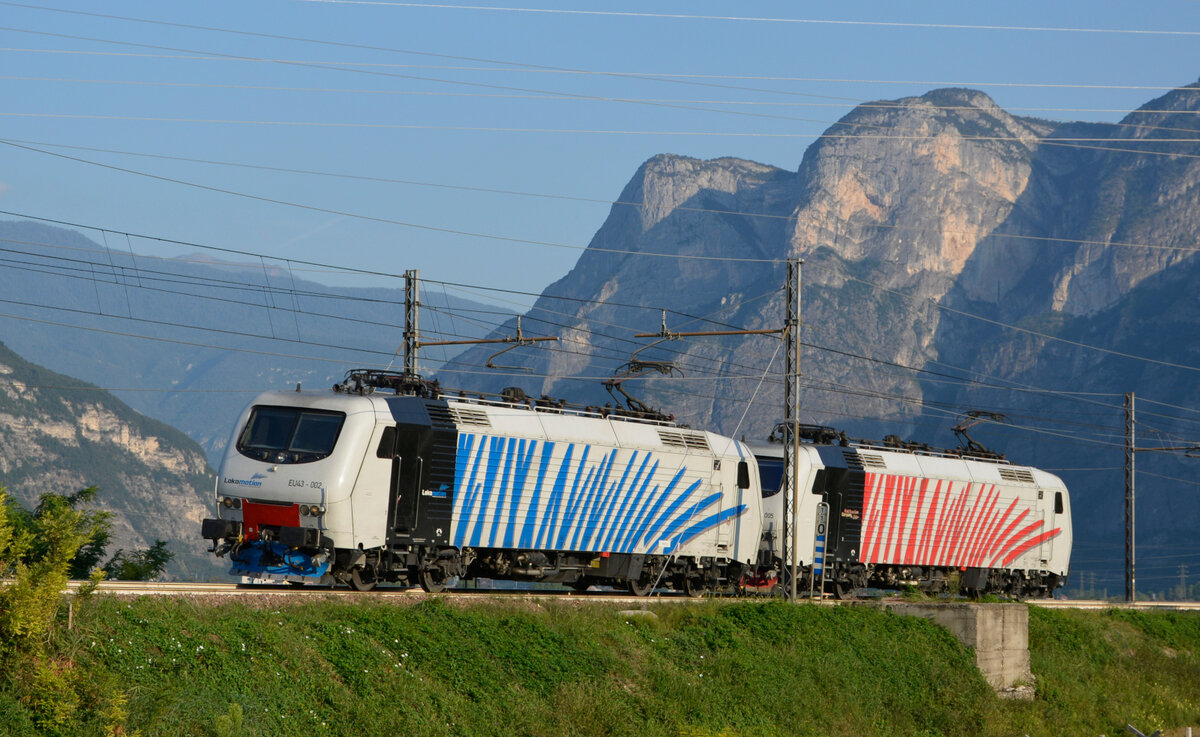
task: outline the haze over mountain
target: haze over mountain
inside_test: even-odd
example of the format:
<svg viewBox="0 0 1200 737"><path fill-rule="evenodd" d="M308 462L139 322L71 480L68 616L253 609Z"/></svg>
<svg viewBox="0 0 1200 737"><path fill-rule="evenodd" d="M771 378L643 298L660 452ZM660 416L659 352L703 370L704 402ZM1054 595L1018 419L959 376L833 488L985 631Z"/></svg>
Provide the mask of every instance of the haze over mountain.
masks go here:
<svg viewBox="0 0 1200 737"><path fill-rule="evenodd" d="M655 156L637 171L574 269L548 289L522 320L526 333L560 335L561 350L522 349L510 355L532 372L507 381L535 395L544 393L599 404L610 400L593 377L609 376L648 340L633 340L633 333L657 331L664 306L669 330L713 330L717 324L751 329L778 328L783 320L784 258L803 258L803 419L877 438L889 433L952 445L949 429L969 407L1005 413L1011 422L974 428L973 436L1019 460L1060 470L1076 497L1077 570L1099 573L1101 584L1117 589L1123 569L1122 394L1126 392L1184 407L1200 407L1200 306L1195 288L1200 227L1200 89L1193 85L1155 99L1115 124L1062 123L1011 115L977 90L939 89L919 97L861 105L807 150L796 172L731 158L702 161L674 155ZM692 380L627 381L625 387L687 423L761 439L782 415L781 360L774 337L673 340L639 354L640 359L670 360ZM1159 579L1184 541L1192 545L1200 501L1187 461L1160 454L1139 457L1139 547L1156 555ZM1177 445L1182 434L1200 435L1190 411L1157 407L1158 416L1140 415L1144 445ZM463 364L481 363L487 349L476 348L460 357ZM461 383L494 390L495 380L466 377Z"/></svg>
<svg viewBox="0 0 1200 737"><path fill-rule="evenodd" d="M144 414L179 428L203 446L215 467L239 412L256 393L270 389L331 386L354 366L386 367L402 344L404 301L402 282L395 288L332 287L296 277L292 263L281 266L222 263L208 253L178 258L158 258L115 246L126 243L124 236L104 235L111 249L75 231L27 221L0 221L0 314L18 319L0 319L0 340L27 359L106 388ZM427 307L423 325L432 336L439 331L451 337L473 337L485 331L477 322L454 317L468 309L503 315L506 311L427 288L423 295ZM436 368L448 353L427 349L425 368ZM402 273L403 263L364 266Z"/></svg>

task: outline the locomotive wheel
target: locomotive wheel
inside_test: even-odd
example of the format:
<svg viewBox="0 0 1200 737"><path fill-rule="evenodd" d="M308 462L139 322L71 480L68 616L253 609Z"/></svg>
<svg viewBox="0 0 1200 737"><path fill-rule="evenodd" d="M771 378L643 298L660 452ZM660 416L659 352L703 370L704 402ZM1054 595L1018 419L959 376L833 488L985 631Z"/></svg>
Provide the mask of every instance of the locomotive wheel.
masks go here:
<svg viewBox="0 0 1200 737"><path fill-rule="evenodd" d="M852 583L848 580L841 578L831 581L834 597L838 600L847 600L853 598L853 594L854 588Z"/></svg>
<svg viewBox="0 0 1200 737"><path fill-rule="evenodd" d="M377 582L376 578L372 572L368 572L366 568L361 566L352 568L349 583L351 588L356 591L363 592L372 591L375 587Z"/></svg>
<svg viewBox="0 0 1200 737"><path fill-rule="evenodd" d="M790 594L790 588L791 574L790 570L787 566L783 566L776 577L774 586L768 594L772 596L781 596L787 598ZM798 596L801 592L797 591Z"/></svg>
<svg viewBox="0 0 1200 737"><path fill-rule="evenodd" d="M422 589L428 593L440 593L444 591L446 587L446 577L444 571L436 567L421 569L419 576L419 581Z"/></svg>
<svg viewBox="0 0 1200 737"><path fill-rule="evenodd" d="M628 589L633 596L644 597L649 596L653 588L653 582L645 581L638 579L640 580L630 580L628 583Z"/></svg>
<svg viewBox="0 0 1200 737"><path fill-rule="evenodd" d="M574 592L582 594L588 590L592 584L592 580L585 576L581 576L569 585Z"/></svg>
<svg viewBox="0 0 1200 737"><path fill-rule="evenodd" d="M698 598L703 596L706 592L707 588L705 584L705 580L702 574L696 575L683 575L682 589L686 596L693 598Z"/></svg>

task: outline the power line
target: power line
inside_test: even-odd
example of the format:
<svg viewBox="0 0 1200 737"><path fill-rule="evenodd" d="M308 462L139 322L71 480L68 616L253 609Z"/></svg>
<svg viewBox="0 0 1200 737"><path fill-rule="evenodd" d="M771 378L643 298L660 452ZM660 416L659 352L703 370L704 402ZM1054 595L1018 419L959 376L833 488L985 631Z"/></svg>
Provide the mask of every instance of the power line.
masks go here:
<svg viewBox="0 0 1200 737"><path fill-rule="evenodd" d="M13 112L0 112L1 117L112 121L129 122L194 123L203 124L396 130L427 130L455 132L523 133L587 135L670 136L834 140L930 141L937 138L938 134L840 134L818 133L657 130L520 127L516 126L488 126L385 123L218 118L191 118L187 117ZM1200 158L1200 154L1195 154L1103 146L1079 146L1075 144L1112 142L1112 137L1061 137L960 135L960 139L966 141L1031 143L1068 146L1120 153L1181 158ZM1200 143L1198 138L1154 138L1120 139L1122 144L1186 144Z"/></svg>
<svg viewBox="0 0 1200 737"><path fill-rule="evenodd" d="M279 257L257 252L219 247L187 241L168 239L106 228L6 211L0 211L4 214L74 227L183 246L233 254L256 259L268 259L319 267L331 270L391 278L400 278L395 274L358 268L343 267L330 264ZM653 310L656 314L665 309L659 306L620 303L609 300L602 301L576 297L559 296L466 284L446 281L422 280L427 283L460 288L465 291L473 289L479 292L503 293L579 303L600 304L636 309ZM395 300L349 296L342 294L306 291L282 290L267 286L268 291L282 293L293 293L310 296L388 304L400 304ZM60 246L56 244L22 241L11 241L19 243L95 253L104 253L100 250ZM666 308L668 313L697 321L709 319ZM173 272L159 272L135 268L130 271L135 275L161 273L182 276ZM772 289L759 296L743 300L742 305L750 304L773 293ZM42 257L70 261L64 258L29 252L21 252ZM552 314L562 314L544 307L537 308ZM634 332L636 328L626 327L627 331ZM94 265L99 262L78 261ZM201 283L213 283L211 279Z"/></svg>
<svg viewBox="0 0 1200 737"><path fill-rule="evenodd" d="M421 90L388 90L359 88L311 87L200 82L187 82L0 75L0 79L14 81L200 89L396 96L453 97L490 99L589 102L616 102L670 106L715 105L750 107L817 107L842 109L849 105L855 110L902 110L909 109L949 112L953 111L986 113L990 111L971 105L937 105L922 99L918 104L902 104L898 102L871 102L854 98L839 98L837 102L787 101L677 98L647 98L600 96L582 97L574 94L558 92L504 93L456 92ZM1086 113L1120 113L1128 115L1164 115L1199 116L1200 110L1131 110L1124 108L1039 107L1006 106L1003 110L1010 114L1014 111L1042 113L1053 112ZM417 68L449 71L536 72L545 70L508 69L493 67L455 67L424 65L402 65L408 68ZM1196 129L1117 121L1093 124L1125 128L1190 132ZM793 117L769 116L775 119L782 119L825 123L829 125L868 125L864 124ZM749 92L780 92L775 90L734 87Z"/></svg>
<svg viewBox="0 0 1200 737"><path fill-rule="evenodd" d="M1193 479L1184 479L1160 474L1140 469L1137 472L1139 476L1146 475L1165 480L1197 486L1200 486L1200 481Z"/></svg>
<svg viewBox="0 0 1200 737"><path fill-rule="evenodd" d="M0 252L77 265L53 267L52 271L42 272L70 276L69 271L84 272L83 265L94 267L87 272L94 276L95 266L108 271L116 283L126 283L118 280L118 271L126 278L133 277L149 281L272 295L279 294L295 295L315 299L327 299L393 306L403 305L402 300L340 293L298 289L294 286L288 289L282 289L266 283L257 285L209 276L201 276L160 269L149 269L143 266L119 266L101 261L93 261L9 248L0 248ZM89 253L106 254L105 250L79 249L51 243L20 240L0 237L0 243L6 243L56 249L77 250ZM17 267L52 266L38 261L22 261L13 259L9 261ZM144 287L150 291L166 291L170 293L202 298L207 295ZM177 259L180 264L193 264L212 268L213 264L208 262ZM251 268L249 264L223 264L227 266ZM308 312L309 315L329 317L320 313ZM287 259L275 259L266 255L262 257L287 262ZM380 272L377 276L389 276ZM101 229L101 233L112 232Z"/></svg>
<svg viewBox="0 0 1200 737"><path fill-rule="evenodd" d="M22 271L60 277L122 286L139 290L226 304L275 310L313 318L352 322L356 325L370 325L386 328L400 328L393 322L374 321L360 316L339 315L311 310L299 309L216 296L211 294L183 291L132 283L130 277L135 276L146 282L159 282L200 287L205 285L205 280L164 279L150 276L139 270L119 267L113 270L113 281L98 281L104 274L77 268L45 265L8 259L0 259L11 268ZM271 286L259 287L213 285L209 287L260 294L265 297L280 294L297 297L337 299L354 302L381 302L381 300L351 296L338 296L279 289ZM119 277L117 271L129 272ZM99 313L105 316L115 316L105 313Z"/></svg>
<svg viewBox="0 0 1200 737"><path fill-rule="evenodd" d="M0 140L0 144L77 162L165 182L182 185L217 193L231 195L273 204L374 222L446 234L581 251L588 250L599 252L629 255L634 254L678 259L735 262L779 263L779 259L756 259L699 255L676 254L591 247L520 238L434 226L304 204L227 189L110 165ZM363 270L344 268L349 272L362 272Z"/></svg>
<svg viewBox="0 0 1200 737"><path fill-rule="evenodd" d="M904 294L895 290L893 290L861 280L855 280L860 281L869 285L876 289L886 292L894 293L903 296L907 299L912 299ZM251 252L241 251L240 254L245 255L256 256L262 259L263 255L261 254L255 254ZM94 228L94 226L79 226L78 224L70 223L69 224L76 227L89 227ZM365 270L353 270L362 273L372 273L377 274L380 272L365 272ZM206 247L204 246L200 246L200 244L187 244L192 246L201 247ZM16 213L5 213L11 215L22 216ZM904 367L913 370L920 370L913 367ZM58 222L61 224L68 224L68 223L62 223L62 221L49 221L52 222ZM443 286L444 285L452 284L449 282L443 282ZM768 292L763 295L770 294L774 292ZM228 251L229 249L216 249L219 250L224 250ZM1005 388L1003 387L994 387L997 388ZM109 231L112 232L119 232L117 231ZM1086 347L1092 347L1090 346L1083 346ZM107 230L105 229L99 229L102 230ZM145 237L143 236L137 236L140 237ZM1097 349L1100 350L1105 350L1103 349ZM1154 360L1152 359L1146 359L1149 360ZM129 234L125 234L128 236Z"/></svg>
<svg viewBox="0 0 1200 737"><path fill-rule="evenodd" d="M578 73L582 71L568 68L485 59L362 44L235 29L165 21L10 2L0 2L4 5L51 12L62 13L195 30L200 30L262 38L292 41L348 48L463 60L512 64L527 70L566 73ZM935 24L793 19L779 19L782 23L816 23L838 25L884 25L892 27L937 28L979 30L1044 31L1133 34L1200 35L1195 32L1179 31L1142 31L1135 29L1111 29ZM1178 88L1143 86L1090 85L1086 86L1122 89L1184 89ZM773 19L712 16L713 19L768 21ZM663 17L705 18L705 16L684 16L668 15ZM846 80L814 79L818 81L844 83ZM573 12L542 9L528 12ZM961 87L964 83L935 83ZM859 80L864 83L882 83L876 80ZM622 73L599 72L603 74L626 76ZM889 83L929 84L909 81ZM442 8L455 6L429 5ZM487 6L486 10L501 10Z"/></svg>
<svg viewBox="0 0 1200 737"><path fill-rule="evenodd" d="M716 79L733 80L811 82L846 84L885 84L902 85L972 87L980 86L1167 91L1190 89L1189 86L1089 84L1079 83L1046 83L914 80L834 78L769 75L698 74L627 72L592 70L482 58L295 36L172 22L0 1L1 5L171 27L355 49L486 63L491 65L484 70L517 71L532 73L571 74L653 79L657 81L669 81L685 79ZM356 62L342 62L286 60L270 60L307 64L359 64ZM1111 29L1111 33L1138 33L1130 29ZM1174 32L1168 33L1198 35L1200 32ZM494 66L500 64L510 65L511 69Z"/></svg>
<svg viewBox="0 0 1200 737"><path fill-rule="evenodd" d="M638 255L680 259L751 263L780 263L780 259L761 259L690 254L671 254L658 252L603 248L594 245L582 246L453 229L373 216L260 196L116 166L24 145L0 139L0 144L41 154L130 174L218 193L242 197L263 202L375 222L435 232L531 245L626 255ZM883 288L860 279L852 279L879 289ZM954 311L949 307L935 303L939 309ZM360 270L342 267L342 270L353 273ZM1055 340L1066 340L1036 333ZM1032 332L1026 329L1013 327L1017 330ZM1113 353L1133 357L1129 354ZM999 325L1005 324L988 320Z"/></svg>
<svg viewBox="0 0 1200 737"><path fill-rule="evenodd" d="M348 65L336 62L320 62L274 59L206 52L149 44L0 26L1 30L109 44L208 55L188 58L206 60L212 59L272 63L419 80L528 93L545 93L585 100L626 102L664 107L758 117L819 122L828 125L877 128L884 127L879 125L841 121L817 121L789 116L768 115L656 102L640 102L630 98L611 98L462 81L373 71L361 67L390 66L371 63L356 63ZM61 114L49 117L96 119L145 120L156 122L217 122L227 124L283 125L312 125L330 127L381 127L403 129L425 129L429 127L407 124L318 123L293 121L223 120L105 116L71 115ZM621 131L508 128L484 128L453 126L436 126L436 130L478 130L512 132L530 132L621 133L633 135L708 135L787 137L811 137L810 134L725 133L687 132ZM1086 142L1093 141L1101 142L1109 139L1080 139L1058 138L1059 145L1064 141ZM1007 137L986 138L976 137L971 140L1018 140ZM31 52L50 53L60 50L24 49ZM36 116L41 114L17 113L5 113L11 116ZM62 53L101 53L105 52L63 51ZM1139 142L1164 139L1133 139ZM1168 139L1178 142L1182 139ZM931 83L922 82L926 87Z"/></svg>
<svg viewBox="0 0 1200 737"><path fill-rule="evenodd" d="M451 10L461 10L578 16L596 16L653 19L718 21L839 26L856 26L913 29L1003 31L1168 36L1200 36L1200 31L1037 26L966 24L823 19L669 13L551 8L512 7L402 2L393 0L298 0L307 3Z"/></svg>
<svg viewBox="0 0 1200 737"><path fill-rule="evenodd" d="M942 411L934 404L924 401L896 395L890 395L878 392L867 392L835 386L823 386L819 384L809 384L810 388L850 395L863 396L879 399L885 399L910 403L936 411ZM284 340L309 345L318 345L346 350L363 351L386 355L391 354L380 351L373 351L369 349L357 349L313 343L309 341L294 341L259 335L242 333L228 330L219 330L207 328L174 324L143 318L126 318L122 316L108 316L118 319L128 319L139 322L177 327L188 327L192 329L207 330L227 334L236 334L241 336L262 339ZM1026 426L1016 426L1020 429L1031 432L1051 435L1079 442L1112 445L1102 441ZM205 345L192 342L158 338L78 326L68 326L84 329L91 329L110 334L144 338L188 345ZM695 377L691 380L706 380L704 381L741 378L750 379L760 378L754 374L742 377L715 376L711 377ZM21 305L63 310L78 313L86 311L42 305L27 305L23 303L16 303ZM248 350L245 352L272 355L281 355L259 351ZM62 325L62 324L28 318L33 321L48 324ZM462 373L447 365L446 369L451 373ZM715 395L712 400L719 401L725 398ZM577 380L585 377L570 377ZM91 316L96 313L85 312ZM13 302L11 299L2 301ZM588 377L593 379L602 377Z"/></svg>
<svg viewBox="0 0 1200 737"><path fill-rule="evenodd" d="M166 46L9 27L0 27L0 30L75 40L186 53L187 57L161 55L121 54L117 55L195 60L223 60L260 63L268 63L341 72L439 83L443 84L526 93L544 94L572 98L583 101L620 102L693 111L699 111L742 116L794 120L855 127L879 127L868 124L823 121L784 116L658 102L640 101L630 98L617 98L556 91L551 91L512 86L380 71L371 68L389 67L411 68L412 65L403 65L355 62L351 63L333 62L320 62L264 58L193 50ZM92 54L109 55L104 52L69 50L27 49L4 48L0 50L36 53ZM257 124L267 124L261 120Z"/></svg>
<svg viewBox="0 0 1200 737"><path fill-rule="evenodd" d="M493 65L505 64L521 70L571 74L585 74L626 78L644 78L644 75L634 75L618 72L598 72L554 66L482 58L397 48L377 46L302 37L248 31L237 29L193 25L64 9L33 6L14 3L0 3L33 9L150 24L249 36L374 51L485 63ZM662 81L694 86L717 87L725 88L730 86L708 83L664 78L657 81ZM803 93L781 93L825 99L850 99L821 95L807 95Z"/></svg>
<svg viewBox="0 0 1200 737"><path fill-rule="evenodd" d="M617 200L462 185L423 181L349 174L334 172L250 164L246 163L184 157L38 141L15 139L0 139L0 143L9 143L131 156L145 158L283 173L335 178L374 183L407 185L451 190L579 202L608 206L645 207L643 202ZM1107 241L1014 233L993 232L988 234L988 238L1054 243L1186 252L1200 252L1200 247L1119 241ZM728 215L757 219L789 221L795 218L792 214L776 214L682 205L675 207L673 211ZM890 223L875 223L872 228L897 232L923 232L921 228ZM966 230L942 229L942 234L967 233Z"/></svg>
<svg viewBox="0 0 1200 737"><path fill-rule="evenodd" d="M159 280L150 274L169 273L173 276L183 276L168 272L137 270L127 270L122 267L122 272L131 271L139 277L139 284L133 285L135 289L143 289L149 291L156 291L194 298L208 299L224 303L244 305L250 307L291 312L295 315L304 314L310 317L323 317L371 324L371 321L366 321L356 318L278 307L272 299L270 304L262 304L224 298L208 295L146 287L140 283L141 277L145 276L148 281ZM75 264L85 264L93 267L90 271L77 266L52 268L48 265L29 262L16 262L15 268L71 278L87 280L98 284L99 279L94 267L102 264L59 257L39 255L40 258L55 259ZM98 313L87 310L80 310L50 305L28 303L11 300L1 300L25 306L72 311L84 314L135 320L174 327L214 331L246 337L268 339L279 339L273 334L269 336L222 329L208 328L191 324L168 323L149 319L135 318L130 314L127 319L122 316L104 313L102 310ZM294 290L284 290L272 287L268 284L264 287L241 287L248 291L265 295L272 294L289 294L295 296L316 296L352 300L357 298L342 295L332 295ZM333 348L340 348L345 350L374 352L391 356L392 352L375 351L344 346L332 346L325 344L318 344L302 340L298 342ZM130 284L128 273L123 278L117 279L117 268L110 265L113 281L103 283L116 284L123 284L128 288ZM172 283L201 285L210 284L214 280L202 279L189 281L185 279L173 280L163 280ZM369 299L363 301L376 302L391 302L385 300ZM576 351L566 351L583 355L595 356L595 353L586 354ZM73 274L65 272L63 268L77 272ZM388 327L395 327L390 324L374 323ZM611 339L622 340L613 336L603 336ZM495 325L485 325L490 329L496 329ZM590 330L585 332L603 335ZM223 288L239 288L234 285ZM45 268L32 268L39 265ZM448 310L449 314L453 314L453 310ZM559 325L566 328L571 326ZM226 284L233 285L232 281ZM632 331L632 328L624 328ZM614 325L614 327L625 327Z"/></svg>
<svg viewBox="0 0 1200 737"><path fill-rule="evenodd" d="M234 352L305 361L312 361L347 365L347 360L324 358L309 355L305 356L260 350L211 344L110 330L101 328L34 318L29 316L0 313L0 318L6 318L44 325L76 329L119 337L123 337L230 352ZM379 368L385 364L369 364Z"/></svg>
<svg viewBox="0 0 1200 737"><path fill-rule="evenodd" d="M1200 409L1197 409L1185 407L1173 404L1143 398L1139 393L1138 400L1157 405L1192 413L1200 414ZM1176 419L1183 419L1181 418L1173 418Z"/></svg>
<svg viewBox="0 0 1200 737"><path fill-rule="evenodd" d="M942 304L934 303L938 309L955 314L984 322L1011 330L1046 339L1096 351L1124 358L1132 359L1163 366L1191 371L1200 372L1200 368L1178 363L1160 360L1105 348L1051 335L955 309Z"/></svg>
<svg viewBox="0 0 1200 737"><path fill-rule="evenodd" d="M901 365L891 361L883 361L876 359L872 359L868 356L864 356L848 352L844 352L844 350L839 350L823 347L813 343L806 343L811 348L826 350L838 354L848 356L859 359L878 362L881 364L904 368L909 371L913 371L915 373L937 373L928 371L921 368ZM560 323L551 323L550 324L566 329L577 330L576 326ZM606 336L611 338L611 340L617 340L634 344L639 344L635 341L630 341L629 338L618 338L615 336ZM594 349L593 352L586 354L594 357L592 358L598 358ZM630 307L647 308L640 305L625 305ZM977 382L972 382L982 388L986 388L986 385L980 384ZM1005 387L1000 387L1000 385L996 385L996 387L990 387L997 389L1008 389ZM590 332L590 334L595 334L595 331L589 330L584 330L584 332ZM621 325L612 325L615 326L619 326L624 329L633 330ZM574 301L593 301L591 300L575 299ZM761 295L764 296L774 293L772 292L768 292ZM656 312L659 309L655 307L648 307L653 308ZM708 320L708 318L694 318L697 319L701 319ZM541 307L541 310L545 310L545 307ZM442 282L445 284L451 282ZM531 318L535 320L539 318ZM542 322L546 322L546 320L542 320ZM571 352L575 354L579 352ZM950 375L943 375L948 377ZM760 299L759 297L754 299Z"/></svg>

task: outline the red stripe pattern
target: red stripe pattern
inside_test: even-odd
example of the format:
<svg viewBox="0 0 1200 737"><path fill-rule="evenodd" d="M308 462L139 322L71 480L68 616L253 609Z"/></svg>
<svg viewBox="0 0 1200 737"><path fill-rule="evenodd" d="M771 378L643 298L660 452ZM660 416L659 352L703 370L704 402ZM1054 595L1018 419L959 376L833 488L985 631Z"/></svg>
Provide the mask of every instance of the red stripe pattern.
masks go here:
<svg viewBox="0 0 1200 737"><path fill-rule="evenodd" d="M1019 496L1024 491L1031 493L1036 490L997 486L993 484L924 479L890 474L865 473L860 558L864 563L957 567L1010 567L1023 556L1061 533L1062 528L1043 530L1045 519L1030 521L1037 499Z"/></svg>

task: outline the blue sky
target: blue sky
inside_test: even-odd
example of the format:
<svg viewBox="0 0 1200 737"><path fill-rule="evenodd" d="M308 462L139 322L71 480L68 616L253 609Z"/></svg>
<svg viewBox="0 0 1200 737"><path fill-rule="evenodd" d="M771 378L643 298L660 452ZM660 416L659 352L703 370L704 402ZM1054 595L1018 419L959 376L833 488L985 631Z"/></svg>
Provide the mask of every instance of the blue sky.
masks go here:
<svg viewBox="0 0 1200 737"><path fill-rule="evenodd" d="M967 85L982 89L1011 112L1048 118L1117 121L1130 109L1200 76L1200 2L1050 3L865 2L852 4L671 2L492 5L288 0L182 3L115 0L103 2L0 3L0 139L42 151L0 144L0 210L277 257L337 264L394 274L417 267L426 278L537 292L568 271L637 167L654 154L667 152L705 158L736 156L795 170L808 144L858 102L918 95L938 86ZM165 255L192 250L135 238L133 250ZM337 273L312 273L326 283L364 283Z"/></svg>

